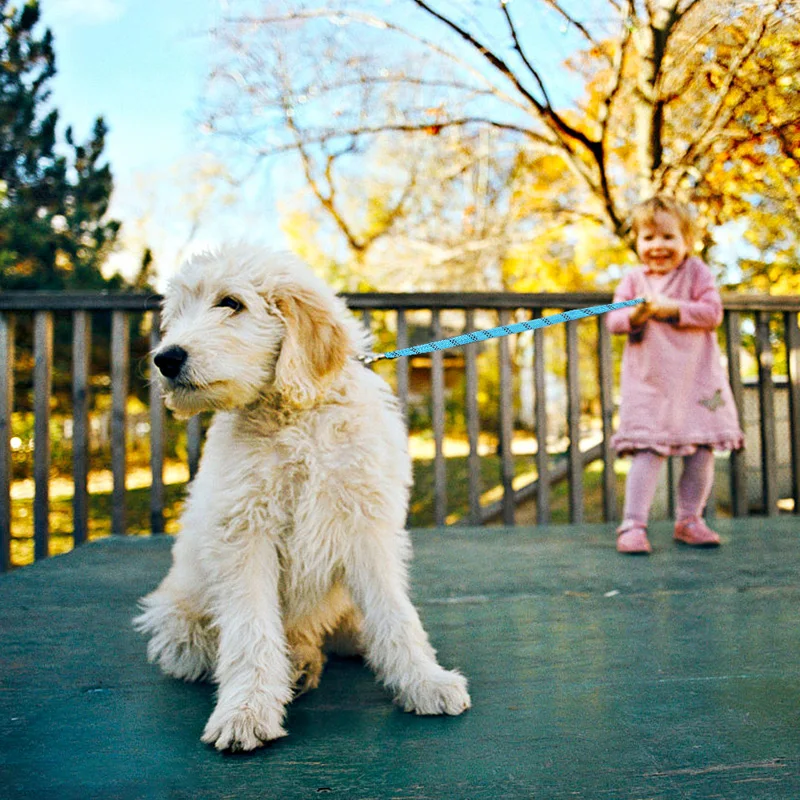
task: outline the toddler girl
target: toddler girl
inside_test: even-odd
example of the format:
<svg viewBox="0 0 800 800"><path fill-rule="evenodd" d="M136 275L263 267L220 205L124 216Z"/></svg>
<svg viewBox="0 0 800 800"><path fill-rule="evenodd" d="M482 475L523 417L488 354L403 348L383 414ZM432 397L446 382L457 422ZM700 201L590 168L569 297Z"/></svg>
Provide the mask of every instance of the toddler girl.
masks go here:
<svg viewBox="0 0 800 800"><path fill-rule="evenodd" d="M674 539L695 546L718 546L719 535L707 527L701 516L713 486L715 450L740 449L744 439L727 377L723 369L715 331L723 317L722 304L709 269L700 258L691 255L694 233L688 209L670 198L657 196L634 209L632 227L642 265L626 275L616 289L615 302L645 296L647 303L607 313L605 322L612 333L628 334L622 361L620 423L611 443L619 453L634 456L627 479L623 521L617 531L617 551L631 554L652 552L647 536L648 519L662 464L667 456L683 456L683 468L678 487L678 500Z"/></svg>

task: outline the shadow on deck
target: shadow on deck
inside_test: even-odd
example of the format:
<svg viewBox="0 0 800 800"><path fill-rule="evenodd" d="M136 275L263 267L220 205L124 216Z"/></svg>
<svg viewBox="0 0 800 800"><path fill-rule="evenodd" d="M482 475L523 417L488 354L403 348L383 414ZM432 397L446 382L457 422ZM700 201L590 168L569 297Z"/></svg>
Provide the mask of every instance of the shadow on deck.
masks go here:
<svg viewBox="0 0 800 800"><path fill-rule="evenodd" d="M169 565L169 539L110 538L0 577L1 681L0 710L0 794L4 799L265 798L507 798L660 798L790 799L800 797L800 521L786 518L717 521L725 545L717 551L697 551L672 545L670 527L662 522L651 527L655 553L648 558L620 557L613 549L613 526L415 531L414 597L443 665L459 667L469 678L474 707L460 718L418 718L398 711L361 662L339 660L329 663L319 689L295 702L288 715L289 737L250 755L221 755L198 740L213 701L213 688L168 680L145 660L145 641L130 628L137 598L154 587Z"/></svg>

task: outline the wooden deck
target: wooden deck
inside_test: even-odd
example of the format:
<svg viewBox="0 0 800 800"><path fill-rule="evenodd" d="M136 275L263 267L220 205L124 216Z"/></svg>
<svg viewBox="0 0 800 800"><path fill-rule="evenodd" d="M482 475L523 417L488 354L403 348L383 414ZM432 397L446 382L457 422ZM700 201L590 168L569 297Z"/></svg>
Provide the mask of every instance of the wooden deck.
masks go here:
<svg viewBox="0 0 800 800"><path fill-rule="evenodd" d="M331 661L319 689L295 702L288 716L289 737L249 755L221 755L198 740L213 701L213 687L168 680L145 660L145 642L130 626L137 598L154 587L169 565L169 538L110 538L0 577L0 795L4 800L266 798L444 798L448 800L518 798L791 800L800 796L800 523L796 517L718 521L725 545L717 551L697 551L673 545L668 524L653 525L654 554L648 558L623 557L614 552L612 525L415 531L414 596L443 664L458 667L469 677L474 707L460 718L419 718L400 712L360 661Z"/></svg>

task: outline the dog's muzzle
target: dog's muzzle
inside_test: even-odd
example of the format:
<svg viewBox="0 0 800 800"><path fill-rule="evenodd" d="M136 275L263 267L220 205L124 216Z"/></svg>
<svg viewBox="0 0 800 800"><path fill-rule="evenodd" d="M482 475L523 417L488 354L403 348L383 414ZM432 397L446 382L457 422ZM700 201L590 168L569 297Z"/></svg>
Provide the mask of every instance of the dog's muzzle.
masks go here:
<svg viewBox="0 0 800 800"><path fill-rule="evenodd" d="M188 353L182 348L178 346L172 346L154 356L154 362L157 367L164 376L169 379L173 379L177 378L188 358Z"/></svg>

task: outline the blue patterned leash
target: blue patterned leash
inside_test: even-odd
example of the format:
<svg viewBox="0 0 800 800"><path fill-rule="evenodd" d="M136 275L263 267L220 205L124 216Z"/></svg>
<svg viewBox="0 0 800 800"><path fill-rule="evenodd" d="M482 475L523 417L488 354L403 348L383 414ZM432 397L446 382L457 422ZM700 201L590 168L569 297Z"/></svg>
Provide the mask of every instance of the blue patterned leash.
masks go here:
<svg viewBox="0 0 800 800"><path fill-rule="evenodd" d="M645 303L644 297L615 303L565 311L561 313L513 324L473 332L425 344L380 354L374 353L358 357L367 365L383 359L394 359L442 350L531 330L539 329L570 321L601 315L610 311Z"/></svg>

